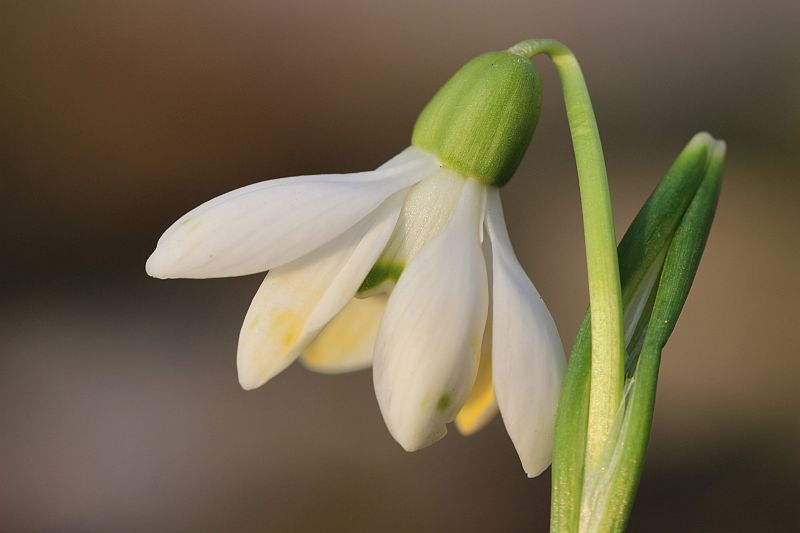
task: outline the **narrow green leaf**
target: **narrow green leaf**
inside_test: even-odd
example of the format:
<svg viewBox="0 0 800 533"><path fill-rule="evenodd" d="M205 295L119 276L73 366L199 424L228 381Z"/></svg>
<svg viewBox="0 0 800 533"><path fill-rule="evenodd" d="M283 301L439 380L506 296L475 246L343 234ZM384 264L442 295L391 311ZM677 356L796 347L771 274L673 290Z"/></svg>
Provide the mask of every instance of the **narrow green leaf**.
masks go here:
<svg viewBox="0 0 800 533"><path fill-rule="evenodd" d="M709 153L715 142L709 134L702 133L695 136L683 150L635 218L618 247L624 309L626 313L655 262L660 260L682 220L688 217L687 209L693 201L709 166ZM587 311L575 341L565 377L557 415L552 477L551 532L579 531L584 475L585 446L591 371L591 346L590 317ZM635 364L641 342L649 331L638 327L630 343L627 366ZM645 321L652 311L653 299L649 298L643 316Z"/></svg>
<svg viewBox="0 0 800 533"><path fill-rule="evenodd" d="M656 258L662 253L675 231L703 179L708 163L709 152L715 140L707 133L697 133L681 152L632 222L618 246L621 279L623 284L623 305L629 305L633 294Z"/></svg>
<svg viewBox="0 0 800 533"><path fill-rule="evenodd" d="M690 290L711 228L719 196L725 149L724 143L718 142L710 156L704 179L685 213L668 249L642 348L633 378L630 392L626 400L625 427L616 446L619 451L618 463L611 475L611 481L607 489L609 496L597 531L623 531L629 515L640 479L651 428L661 353L674 328Z"/></svg>
<svg viewBox="0 0 800 533"><path fill-rule="evenodd" d="M583 473L590 384L590 356L591 344L590 317L587 311L576 338L564 378L557 414L555 431L552 468L551 521L550 529L552 533L578 532L583 481Z"/></svg>

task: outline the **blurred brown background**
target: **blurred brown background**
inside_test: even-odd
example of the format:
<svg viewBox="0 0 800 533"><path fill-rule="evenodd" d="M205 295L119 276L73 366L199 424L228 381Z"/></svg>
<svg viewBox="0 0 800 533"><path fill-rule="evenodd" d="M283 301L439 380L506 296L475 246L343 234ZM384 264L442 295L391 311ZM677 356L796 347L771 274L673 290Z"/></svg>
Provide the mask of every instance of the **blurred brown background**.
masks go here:
<svg viewBox="0 0 800 533"><path fill-rule="evenodd" d="M238 328L261 277L207 281L155 281L144 276L144 262L164 228L192 206L232 188L273 176L371 169L407 145L415 116L442 82L472 56L531 37L555 37L570 45L582 61L601 125L619 235L690 135L704 128L730 143L721 205L693 291L664 358L651 449L631 523L631 531L799 531L800 428L797 393L798 209L800 9L796 0L563 3L451 1L445 2L89 1L4 1L0 2L0 246L0 528L4 531L545 531L548 518L549 474L527 481L499 419L469 440L452 433L441 443L415 454L404 453L383 427L368 372L336 377L315 375L295 366L256 392L240 391L234 370ZM511 233L523 263L548 302L568 348L587 302L577 186L560 90L551 65L541 62L545 94L543 117L523 166L504 192Z"/></svg>

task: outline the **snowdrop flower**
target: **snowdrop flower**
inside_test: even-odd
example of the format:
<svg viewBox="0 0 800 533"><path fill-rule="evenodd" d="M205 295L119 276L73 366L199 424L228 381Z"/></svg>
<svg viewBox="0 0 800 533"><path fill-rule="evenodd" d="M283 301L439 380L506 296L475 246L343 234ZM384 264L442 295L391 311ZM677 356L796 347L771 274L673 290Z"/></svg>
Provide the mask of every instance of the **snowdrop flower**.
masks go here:
<svg viewBox="0 0 800 533"><path fill-rule="evenodd" d="M165 231L145 268L156 278L210 278L268 272L247 313L240 333L237 360L239 380L244 389L258 388L299 358L311 369L332 373L372 367L376 395L385 421L393 437L409 452L442 439L451 420L464 435L479 430L499 411L528 475L539 475L550 463L555 412L564 365L563 349L551 315L514 255L505 224L498 188L510 179L530 141L538 116L541 92L537 73L529 60L509 52L493 52L477 57L462 68L436 95L417 120L410 146L376 170L351 174L300 176L256 183L219 196L190 211Z"/></svg>

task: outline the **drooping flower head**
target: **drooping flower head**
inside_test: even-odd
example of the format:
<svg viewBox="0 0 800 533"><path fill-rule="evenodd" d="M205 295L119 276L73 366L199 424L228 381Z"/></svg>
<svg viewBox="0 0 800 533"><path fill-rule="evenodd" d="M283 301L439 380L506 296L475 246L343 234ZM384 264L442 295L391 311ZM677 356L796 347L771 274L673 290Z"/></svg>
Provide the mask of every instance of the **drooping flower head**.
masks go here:
<svg viewBox="0 0 800 533"><path fill-rule="evenodd" d="M408 451L420 449L442 438L451 420L464 435L482 428L499 410L526 472L533 477L549 466L555 413L564 365L563 349L550 313L514 255L504 221L499 188L511 178L527 148L538 119L541 92L537 72L529 60L511 52L491 52L473 59L451 78L424 109L415 125L411 146L372 172L292 177L253 184L212 199L184 215L165 232L147 263L147 273L158 278L202 278L236 276L268 271L246 315L239 338L237 362L240 384L246 389L258 388L299 358L310 369L333 373L372 367L377 400L390 433Z"/></svg>

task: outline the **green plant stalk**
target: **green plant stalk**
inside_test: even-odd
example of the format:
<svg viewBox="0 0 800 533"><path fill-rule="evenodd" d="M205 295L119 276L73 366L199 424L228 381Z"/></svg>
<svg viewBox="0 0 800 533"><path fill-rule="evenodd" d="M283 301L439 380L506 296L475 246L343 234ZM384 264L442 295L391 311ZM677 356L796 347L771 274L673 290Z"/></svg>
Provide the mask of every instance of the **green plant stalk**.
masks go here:
<svg viewBox="0 0 800 533"><path fill-rule="evenodd" d="M622 398L624 382L624 343L622 302L615 234L605 164L597 124L582 71L573 53L565 45L553 40L535 39L521 42L508 50L529 59L539 54L546 54L553 62L561 80L578 172L582 208L591 314L591 382L588 407L588 423L586 427L586 459L588 467L595 465L604 445Z"/></svg>
<svg viewBox="0 0 800 533"><path fill-rule="evenodd" d="M714 148L714 141L709 134L702 133L695 136L682 151L630 225L619 246L619 259L624 307L626 311L648 272L661 257L683 220L688 220L687 210L699 195L698 188L712 177L718 180L722 162L722 148ZM584 442L588 413L591 354L590 312L586 313L575 342L563 384L556 425L552 478L551 532L579 531L584 479ZM626 517L635 492L635 485L630 485L628 489ZM713 216L713 206L706 205L706 216ZM639 369L634 357L625 364ZM628 399L636 398L637 388L629 393ZM649 316L643 316L639 323L648 321ZM640 468L644 456L642 451L639 461ZM639 383L644 382L641 375L636 377ZM631 480L638 477L628 475L627 480ZM637 344L635 335L630 344ZM698 255L703 250L696 247Z"/></svg>

